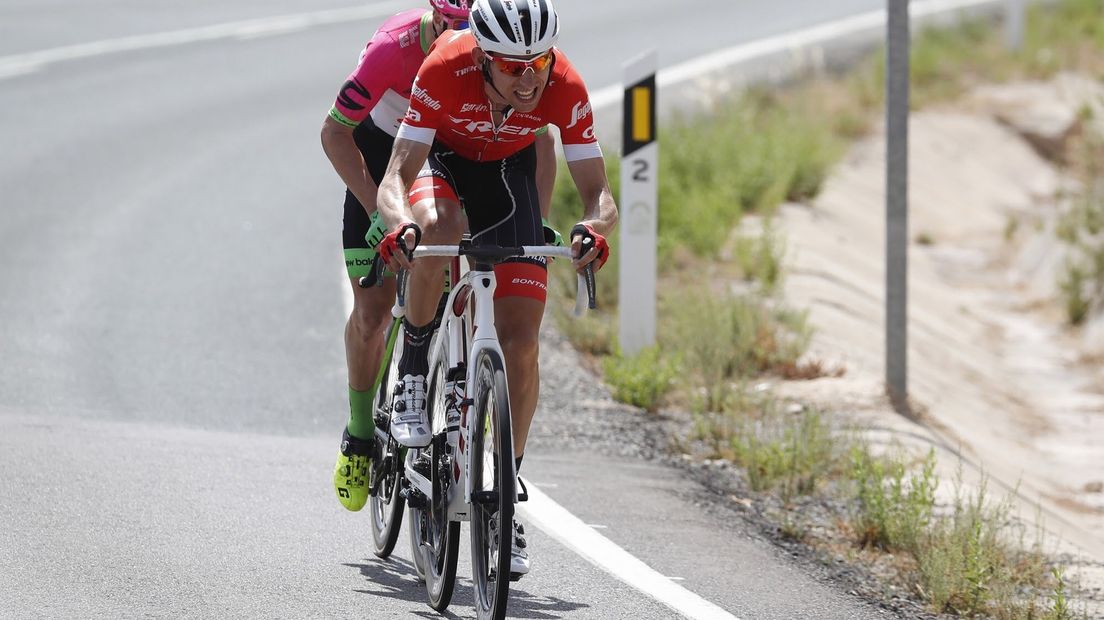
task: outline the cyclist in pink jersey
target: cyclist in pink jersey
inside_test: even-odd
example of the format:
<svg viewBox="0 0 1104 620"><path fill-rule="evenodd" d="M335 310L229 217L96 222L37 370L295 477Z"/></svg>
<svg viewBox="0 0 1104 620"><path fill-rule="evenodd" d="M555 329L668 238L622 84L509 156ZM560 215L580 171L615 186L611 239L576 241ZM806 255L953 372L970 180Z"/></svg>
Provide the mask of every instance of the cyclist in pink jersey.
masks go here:
<svg viewBox="0 0 1104 620"><path fill-rule="evenodd" d="M322 147L347 188L344 204L343 248L355 304L344 331L349 379L350 418L343 434L334 474L334 485L340 502L349 510L361 510L368 498L368 473L374 442L373 402L375 394L374 385L378 371L395 291L393 279L387 279L379 286L359 287L358 279L374 275L375 247L385 232L375 207L377 186L386 167L396 133L407 110L412 82L431 45L444 31L466 29L469 10L468 0L430 0L430 8L406 10L385 21L362 50L356 67L343 84L321 130ZM554 139L545 130L538 140L539 182L543 215L547 216L555 175Z"/></svg>
<svg viewBox="0 0 1104 620"><path fill-rule="evenodd" d="M444 34L436 43L414 80L409 108L397 134L392 155L378 192L377 205L389 230L378 250L391 269L411 269L404 329L406 338L393 405L391 432L398 442L411 446L426 446L431 438L426 412L428 349L435 312L442 289L445 259L410 259L406 252L418 243L455 244L467 228L474 244L539 245L545 242L537 199L536 133L551 122L559 127L566 161L585 208L570 236L577 270L589 264L598 270L610 255L605 236L614 228L618 212L608 185L602 153L595 136L591 106L585 85L563 52L553 46L558 36L558 19L550 0L473 0L469 30ZM544 260L521 256L496 266L495 314L497 331L505 359L515 442L516 468L520 467L538 396L538 340L545 302L547 275ZM530 570L522 527L515 521L511 575L518 578Z"/></svg>

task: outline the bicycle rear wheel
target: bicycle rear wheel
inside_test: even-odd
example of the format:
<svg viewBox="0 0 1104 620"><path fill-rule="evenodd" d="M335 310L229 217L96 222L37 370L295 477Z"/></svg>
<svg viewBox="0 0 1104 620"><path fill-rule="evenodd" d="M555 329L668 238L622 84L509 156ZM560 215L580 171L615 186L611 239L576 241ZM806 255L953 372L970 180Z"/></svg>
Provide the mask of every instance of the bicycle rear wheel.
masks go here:
<svg viewBox="0 0 1104 620"><path fill-rule="evenodd" d="M395 319L389 329L379 376L377 380L377 392L374 414L376 429L375 443L380 448L374 456L372 467L370 505L370 517L374 554L381 558L388 558L395 547L401 526L405 503L400 493L402 488L405 451L391 438L389 434L391 395L397 373L397 365L401 355L401 321Z"/></svg>
<svg viewBox="0 0 1104 620"><path fill-rule="evenodd" d="M513 435L507 386L503 361L495 350L483 350L476 361L474 413L470 423L473 429L471 451L472 502L470 523L473 583L477 618L499 620L505 618L509 591L516 479L514 469Z"/></svg>

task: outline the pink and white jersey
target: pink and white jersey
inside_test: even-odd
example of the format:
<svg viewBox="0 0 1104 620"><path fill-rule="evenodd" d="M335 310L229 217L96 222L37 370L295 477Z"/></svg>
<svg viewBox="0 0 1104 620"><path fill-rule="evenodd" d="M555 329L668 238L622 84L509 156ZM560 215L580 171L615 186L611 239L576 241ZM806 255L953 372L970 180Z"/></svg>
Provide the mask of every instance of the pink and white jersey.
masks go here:
<svg viewBox="0 0 1104 620"><path fill-rule="evenodd" d="M407 111L413 81L434 40L431 11L423 9L412 9L396 14L383 23L361 53L357 67L343 85L329 114L335 121L354 128L369 116L380 129L394 137Z"/></svg>

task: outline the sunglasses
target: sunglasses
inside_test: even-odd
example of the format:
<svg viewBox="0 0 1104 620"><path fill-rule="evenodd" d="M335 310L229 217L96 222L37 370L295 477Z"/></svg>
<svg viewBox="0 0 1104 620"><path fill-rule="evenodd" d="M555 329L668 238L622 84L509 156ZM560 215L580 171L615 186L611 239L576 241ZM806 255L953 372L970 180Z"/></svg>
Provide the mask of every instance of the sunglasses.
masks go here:
<svg viewBox="0 0 1104 620"><path fill-rule="evenodd" d="M527 70L531 68L535 73L539 73L548 67L551 63L553 59L553 54L551 50L535 58L527 60L521 60L496 57L488 55L488 57L500 71L513 77L519 77Z"/></svg>
<svg viewBox="0 0 1104 620"><path fill-rule="evenodd" d="M467 29L470 23L466 20L460 19L451 20L447 18L445 20L448 29L457 31Z"/></svg>

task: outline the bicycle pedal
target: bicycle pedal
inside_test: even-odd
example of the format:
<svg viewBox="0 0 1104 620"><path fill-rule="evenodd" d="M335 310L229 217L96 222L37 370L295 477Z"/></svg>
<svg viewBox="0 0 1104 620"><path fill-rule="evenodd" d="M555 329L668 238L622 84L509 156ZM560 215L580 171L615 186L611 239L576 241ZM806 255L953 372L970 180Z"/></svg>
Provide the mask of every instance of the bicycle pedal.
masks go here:
<svg viewBox="0 0 1104 620"><path fill-rule="evenodd" d="M495 505L498 501L498 491L473 491L471 495L471 501L474 504L489 505Z"/></svg>
<svg viewBox="0 0 1104 620"><path fill-rule="evenodd" d="M511 572L509 576L509 578L511 582L515 582L520 581L524 574L521 573Z"/></svg>
<svg viewBox="0 0 1104 620"><path fill-rule="evenodd" d="M428 499L420 492L415 489L405 488L400 491L400 495L405 499L408 505L412 508L420 510L426 510L429 504Z"/></svg>

